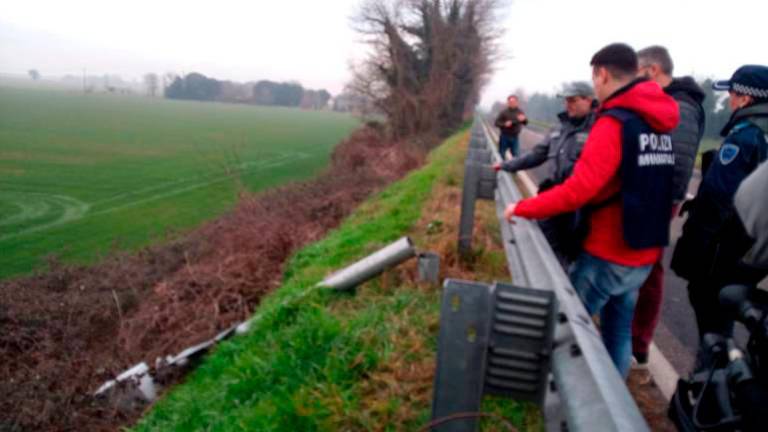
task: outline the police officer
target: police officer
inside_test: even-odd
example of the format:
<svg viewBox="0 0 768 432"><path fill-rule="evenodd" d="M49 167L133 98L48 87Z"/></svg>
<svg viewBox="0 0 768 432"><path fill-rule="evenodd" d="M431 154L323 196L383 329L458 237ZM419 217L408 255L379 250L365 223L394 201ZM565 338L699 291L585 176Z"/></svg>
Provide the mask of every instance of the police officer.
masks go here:
<svg viewBox="0 0 768 432"><path fill-rule="evenodd" d="M565 181L570 176L579 157L590 130L595 120L595 111L596 103L591 85L586 82L574 82L566 85L558 96L564 99L565 110L558 115L560 125L548 133L545 138L530 151L522 156L493 165L497 171L501 169L510 172L529 169L551 162L551 174L539 184L539 193ZM572 230L575 223L573 214L569 213L540 221L540 225L551 246L563 265L567 266L580 250L580 245L572 244Z"/></svg>
<svg viewBox="0 0 768 432"><path fill-rule="evenodd" d="M718 333L729 337L733 330L733 321L725 316L719 308L718 297L721 287L730 284L755 285L766 272L746 265L740 260L750 248L753 242L748 235L734 208L734 195L740 184L768 156L768 144L765 139L768 132L768 66L747 65L737 69L730 80L714 82L714 90L728 90L730 95L729 104L733 114L721 133L725 138L713 161L702 175L702 180L696 196L690 206L690 215L683 228L683 233L676 246L671 266L678 275L689 281L689 298L694 309L700 338L706 333ZM700 352L697 359L697 367L706 366L704 353Z"/></svg>

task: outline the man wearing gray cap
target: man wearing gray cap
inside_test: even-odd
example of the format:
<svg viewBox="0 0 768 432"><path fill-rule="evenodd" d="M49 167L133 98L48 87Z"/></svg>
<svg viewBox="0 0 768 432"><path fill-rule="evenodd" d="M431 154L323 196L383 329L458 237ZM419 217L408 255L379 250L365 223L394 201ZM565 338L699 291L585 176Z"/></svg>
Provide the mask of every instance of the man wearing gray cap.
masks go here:
<svg viewBox="0 0 768 432"><path fill-rule="evenodd" d="M564 99L565 111L558 115L560 125L549 132L544 139L530 151L519 157L493 165L497 171L502 169L509 172L530 169L551 161L552 167L550 176L539 183L539 193L563 182L572 174L575 163L579 157L590 130L595 120L595 104L594 95L591 85L585 82L572 82L564 86L563 91L557 96ZM541 228L561 262L566 266L579 253L578 246L569 241L574 227L574 214L567 214L540 221Z"/></svg>

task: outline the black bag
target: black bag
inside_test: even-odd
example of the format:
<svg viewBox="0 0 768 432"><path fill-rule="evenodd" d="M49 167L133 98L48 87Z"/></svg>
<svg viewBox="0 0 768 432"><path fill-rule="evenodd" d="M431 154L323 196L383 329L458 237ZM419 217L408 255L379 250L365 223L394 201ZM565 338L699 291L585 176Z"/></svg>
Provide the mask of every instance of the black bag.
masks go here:
<svg viewBox="0 0 768 432"><path fill-rule="evenodd" d="M731 403L726 372L718 369L711 377L708 371L697 373L688 380L680 379L668 409L668 416L680 432L698 432L704 430L714 432L733 432L739 429L739 423L736 419L734 408ZM700 426L712 426L705 428L698 428L696 422ZM701 405L696 409L697 402Z"/></svg>
<svg viewBox="0 0 768 432"><path fill-rule="evenodd" d="M676 243L671 260L670 267L678 276L689 281L700 280L711 276L717 260L719 245L718 236L717 232L699 224L686 224L682 235Z"/></svg>
<svg viewBox="0 0 768 432"><path fill-rule="evenodd" d="M544 192L552 188L557 185L552 179L548 178L539 183L538 188L538 192L539 194Z"/></svg>
<svg viewBox="0 0 768 432"><path fill-rule="evenodd" d="M583 243L589 232L589 210L585 208L572 212L557 215L539 222L540 228L547 239L554 252L562 258L569 262L575 261L583 250ZM560 184L551 179L546 179L539 183L539 188L538 192L541 193Z"/></svg>

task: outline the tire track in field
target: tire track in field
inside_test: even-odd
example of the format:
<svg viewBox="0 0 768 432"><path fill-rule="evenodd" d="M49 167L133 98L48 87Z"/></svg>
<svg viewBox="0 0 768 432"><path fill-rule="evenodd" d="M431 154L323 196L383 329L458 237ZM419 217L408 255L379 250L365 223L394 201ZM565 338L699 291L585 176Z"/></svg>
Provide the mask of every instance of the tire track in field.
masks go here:
<svg viewBox="0 0 768 432"><path fill-rule="evenodd" d="M28 192L0 191L0 201L5 201L18 208L18 212L5 217L0 217L0 226L22 223L31 219L41 219L50 217L51 213L55 213L60 208L62 214L52 221L30 228L46 227L68 222L80 218L89 211L91 205L66 195ZM14 233L0 237L0 240L18 234Z"/></svg>
<svg viewBox="0 0 768 432"><path fill-rule="evenodd" d="M164 199L180 194L230 180L237 174L242 174L256 172L283 165L294 160L308 158L308 154L300 152L284 153L269 160L254 162L246 162L235 173L221 175L191 184L157 193L120 205L95 212L88 213L92 207L124 198L164 189L174 185L186 183L195 179L190 177L119 194L93 203L86 203L69 196L29 192L0 191L0 201L5 201L21 210L5 218L0 217L0 226L20 223L35 217L45 217L57 205L63 209L61 216L52 221L30 227L16 232L3 235L0 230L0 242L59 226L87 217L109 214L139 205ZM29 196L38 197L37 201L31 200ZM11 200L4 197L16 198Z"/></svg>

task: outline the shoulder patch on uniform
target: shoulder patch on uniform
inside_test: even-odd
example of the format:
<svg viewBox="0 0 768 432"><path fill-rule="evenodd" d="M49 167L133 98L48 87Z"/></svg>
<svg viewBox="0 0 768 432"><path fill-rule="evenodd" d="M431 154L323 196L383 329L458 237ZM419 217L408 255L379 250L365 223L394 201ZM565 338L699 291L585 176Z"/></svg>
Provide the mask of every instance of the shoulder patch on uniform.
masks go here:
<svg viewBox="0 0 768 432"><path fill-rule="evenodd" d="M736 145L728 143L724 143L719 152L719 159L722 165L727 165L734 161L739 154L740 148Z"/></svg>
<svg viewBox="0 0 768 432"><path fill-rule="evenodd" d="M586 141L588 137L588 133L584 132L580 132L582 133L577 133L575 136L577 142L582 143L586 142Z"/></svg>

